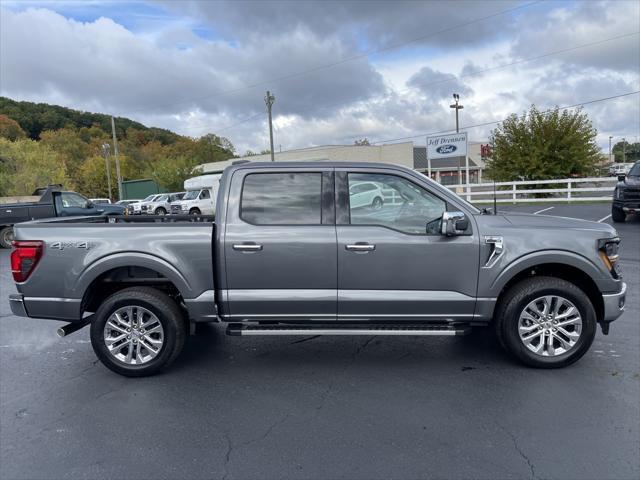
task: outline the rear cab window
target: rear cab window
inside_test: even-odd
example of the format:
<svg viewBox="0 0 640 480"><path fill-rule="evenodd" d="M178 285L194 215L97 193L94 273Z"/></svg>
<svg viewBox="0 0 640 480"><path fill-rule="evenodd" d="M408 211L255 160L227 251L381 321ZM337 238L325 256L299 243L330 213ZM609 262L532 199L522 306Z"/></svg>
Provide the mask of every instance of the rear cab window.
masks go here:
<svg viewBox="0 0 640 480"><path fill-rule="evenodd" d="M283 172L281 173L249 173L244 179L242 190L240 210L240 218L245 222L256 225L322 225L322 182L323 174L319 172Z"/></svg>

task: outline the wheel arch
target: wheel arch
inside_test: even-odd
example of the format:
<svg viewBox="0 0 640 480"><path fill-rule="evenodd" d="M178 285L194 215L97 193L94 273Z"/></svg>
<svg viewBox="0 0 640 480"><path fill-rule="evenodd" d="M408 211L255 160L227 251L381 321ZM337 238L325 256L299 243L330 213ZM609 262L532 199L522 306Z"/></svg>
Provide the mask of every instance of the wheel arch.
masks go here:
<svg viewBox="0 0 640 480"><path fill-rule="evenodd" d="M589 297L596 312L596 317L599 322L604 318L604 303L601 291L593 277L583 269L571 263L559 262L545 262L531 265L520 265L520 268L510 270L510 275L502 278L500 282L496 281L500 288L496 296L497 298L495 311L497 311L501 302L504 298L506 293L517 283L527 278L545 276L559 278L569 282L575 285L583 291Z"/></svg>
<svg viewBox="0 0 640 480"><path fill-rule="evenodd" d="M90 266L79 276L74 289L82 299L82 311L95 311L96 305L108 296L122 289L134 286L152 286L164 291L174 298L190 298L194 296L188 280L174 267L164 260L151 255L131 252L127 254L122 253L102 258Z"/></svg>

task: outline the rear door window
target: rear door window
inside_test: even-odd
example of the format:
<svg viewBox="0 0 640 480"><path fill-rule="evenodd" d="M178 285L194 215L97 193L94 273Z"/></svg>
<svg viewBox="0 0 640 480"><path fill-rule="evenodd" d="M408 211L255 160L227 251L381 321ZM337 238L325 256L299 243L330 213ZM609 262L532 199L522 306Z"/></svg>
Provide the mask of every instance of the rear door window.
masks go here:
<svg viewBox="0 0 640 480"><path fill-rule="evenodd" d="M322 221L322 210L321 206L322 194L322 173L257 173L247 175L244 180L241 202L241 218L246 222L258 225L320 225Z"/></svg>

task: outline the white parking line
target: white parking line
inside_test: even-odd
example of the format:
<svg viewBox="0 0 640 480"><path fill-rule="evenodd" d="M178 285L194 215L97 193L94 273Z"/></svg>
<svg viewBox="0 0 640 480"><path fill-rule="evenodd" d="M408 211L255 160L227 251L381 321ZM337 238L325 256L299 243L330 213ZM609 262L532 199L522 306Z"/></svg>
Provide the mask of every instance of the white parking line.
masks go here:
<svg viewBox="0 0 640 480"><path fill-rule="evenodd" d="M604 217L597 221L599 223L601 223L606 220L612 216L611 214L610 214L605 217Z"/></svg>
<svg viewBox="0 0 640 480"><path fill-rule="evenodd" d="M552 209L555 207L551 206L553 207L550 207L534 212L534 214L538 214Z"/></svg>

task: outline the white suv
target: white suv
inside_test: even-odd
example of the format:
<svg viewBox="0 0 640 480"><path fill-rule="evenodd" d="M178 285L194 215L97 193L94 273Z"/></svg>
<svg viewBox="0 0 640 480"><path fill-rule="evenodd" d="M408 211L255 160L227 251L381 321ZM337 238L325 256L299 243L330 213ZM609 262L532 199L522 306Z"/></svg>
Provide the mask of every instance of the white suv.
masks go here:
<svg viewBox="0 0 640 480"><path fill-rule="evenodd" d="M384 201L384 195L381 188L377 183L371 182L360 182L352 185L349 190L350 196L350 204L351 208L370 207L376 210L382 208Z"/></svg>

